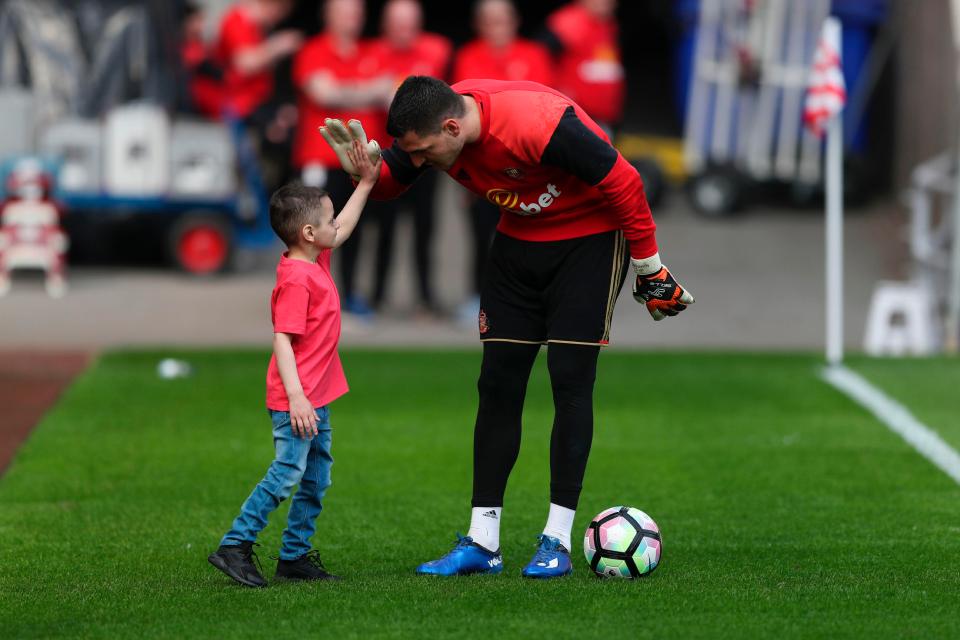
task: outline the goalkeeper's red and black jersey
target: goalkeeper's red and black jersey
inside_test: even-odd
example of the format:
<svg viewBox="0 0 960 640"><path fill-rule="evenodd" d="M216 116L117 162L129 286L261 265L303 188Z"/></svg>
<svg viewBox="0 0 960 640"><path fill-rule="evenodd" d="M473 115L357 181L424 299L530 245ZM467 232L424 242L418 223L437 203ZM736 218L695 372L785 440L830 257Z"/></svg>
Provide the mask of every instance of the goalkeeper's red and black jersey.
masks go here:
<svg viewBox="0 0 960 640"><path fill-rule="evenodd" d="M475 98L480 109L482 128L479 139L467 145L447 173L466 188L501 207L498 231L514 238L532 241L565 240L622 228L634 258L645 258L657 252L655 228L639 174L619 153L599 126L575 103L562 94L539 83L484 80L466 80L452 85L455 92ZM425 167L415 168L408 155L395 144L384 152L384 163L373 197L393 198L413 183Z"/></svg>

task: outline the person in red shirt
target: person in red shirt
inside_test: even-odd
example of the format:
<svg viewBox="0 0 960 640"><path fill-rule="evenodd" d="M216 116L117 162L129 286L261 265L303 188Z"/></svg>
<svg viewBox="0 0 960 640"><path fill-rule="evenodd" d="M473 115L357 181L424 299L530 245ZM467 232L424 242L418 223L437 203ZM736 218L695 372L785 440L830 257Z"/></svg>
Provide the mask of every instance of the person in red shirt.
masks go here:
<svg viewBox="0 0 960 640"><path fill-rule="evenodd" d="M375 44L378 57L385 62L387 69L397 82L411 75L426 75L445 80L451 62L452 44L447 38L437 34L424 32L422 9L419 0L388 0L381 15L382 35ZM412 214L414 229L414 251L416 276L421 314L425 317L436 317L439 313L431 282L432 262L431 247L433 239L436 176L431 174L413 185L396 203L397 213L408 209ZM379 221L373 305L377 307L385 296L387 276L392 257L396 215L383 215Z"/></svg>
<svg viewBox="0 0 960 640"><path fill-rule="evenodd" d="M499 523L507 479L519 452L522 413L527 382L541 345L547 344L547 364L554 396L555 414L550 450L551 472L549 516L533 560L523 570L524 577L551 578L570 574L571 529L592 439L593 425L593 389L600 347L608 343L613 309L629 265L634 269L633 294L657 320L676 315L694 301L661 263L654 226L639 174L612 145L600 126L567 96L538 83L465 79L451 87L436 79L411 76L399 88L390 107L387 128L396 141L386 150L373 197L395 197L430 167L443 170L468 189L501 207L501 215L486 272L477 324L484 351L478 384L479 403L474 436L474 477L470 533L446 556L419 566L419 574L499 573L503 566L499 548Z"/></svg>
<svg viewBox="0 0 960 640"><path fill-rule="evenodd" d="M518 37L520 20L515 7L510 0L481 0L474 6L474 27L479 37L458 49L453 66L452 81L457 82L471 78L485 78L501 80L528 80L551 86L554 78L552 63L549 51L540 43ZM499 214L497 207L483 198L474 198L469 209L473 248L472 276L473 296L465 302L459 314L465 322L471 323L477 314L483 273Z"/></svg>
<svg viewBox="0 0 960 640"><path fill-rule="evenodd" d="M181 17L180 51L182 68L185 73L185 85L182 98L182 107L188 112L201 114L211 119L220 119L223 107L223 77L222 70L213 59L213 54L204 38L205 12L200 6L192 2L186 2Z"/></svg>
<svg viewBox="0 0 960 640"><path fill-rule="evenodd" d="M449 39L441 35L423 31L423 12L419 0L388 0L384 6L381 21L382 36L375 44L393 75L401 80L409 75L425 75L442 79L447 78L452 52L452 44Z"/></svg>
<svg viewBox="0 0 960 640"><path fill-rule="evenodd" d="M360 39L365 19L365 9L362 0L326 0L321 8L325 31L308 41L293 61L293 81L299 92L299 123L294 146L294 165L300 169L304 184L325 188L337 206L345 202L352 188L351 180L340 168L336 156L316 133L326 118L346 120L354 118L369 122L371 135L385 138L385 108L395 87L395 81L386 68L373 42ZM344 309L357 315L370 316L371 310L356 291L355 274L364 221L340 253L341 289L344 295ZM382 206L369 208L368 215L378 219L387 214Z"/></svg>
<svg viewBox="0 0 960 640"><path fill-rule="evenodd" d="M553 84L554 74L549 52L541 43L518 37L520 21L516 8L510 0L480 0L474 7L474 26L478 37L464 45L457 51L453 66L452 79L454 83L469 78L485 78L507 80L528 80L542 83L549 86Z"/></svg>
<svg viewBox="0 0 960 640"><path fill-rule="evenodd" d="M267 584L253 562L252 546L271 512L300 484L293 497L279 555L276 578L296 580L318 580L331 579L310 542L330 479L331 451L330 404L349 390L337 349L341 325L339 297L330 272L330 250L342 245L352 234L376 179L379 162L373 164L357 143L349 152L360 180L350 200L336 218L330 197L321 189L292 183L276 191L270 201L270 226L288 247L277 268L277 281L271 297L271 313L274 329L273 353L267 372L266 404L272 419L276 457L262 481L254 488L216 552L208 557L209 562L240 584L257 588Z"/></svg>
<svg viewBox="0 0 960 640"><path fill-rule="evenodd" d="M228 117L254 123L259 128L264 128L273 115L257 113L270 101L274 91L273 69L277 62L297 51L302 43L302 35L296 30L287 30L268 35L266 34L289 14L293 5L293 0L240 0L227 11L222 20L216 48L216 57L224 71L223 89L224 93L223 109Z"/></svg>
<svg viewBox="0 0 960 640"><path fill-rule="evenodd" d="M547 19L544 40L557 58L557 76L556 88L576 102L609 133L615 128L622 118L625 94L625 78L618 38L619 34L615 15L617 0L576 0L554 12Z"/></svg>

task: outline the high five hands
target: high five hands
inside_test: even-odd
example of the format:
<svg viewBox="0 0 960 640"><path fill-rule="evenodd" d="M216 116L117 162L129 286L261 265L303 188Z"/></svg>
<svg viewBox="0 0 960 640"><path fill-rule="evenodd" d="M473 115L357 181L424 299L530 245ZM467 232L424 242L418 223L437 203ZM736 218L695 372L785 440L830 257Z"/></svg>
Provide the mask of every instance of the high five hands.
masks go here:
<svg viewBox="0 0 960 640"><path fill-rule="evenodd" d="M359 181L361 176L355 163L351 160L348 152L353 146L354 140L359 141L360 145L365 151L372 165L377 165L381 155L380 145L374 140L367 141L367 137L359 120L351 119L345 126L341 120L327 118L319 130L325 141L329 144L336 154L341 166L354 180Z"/></svg>

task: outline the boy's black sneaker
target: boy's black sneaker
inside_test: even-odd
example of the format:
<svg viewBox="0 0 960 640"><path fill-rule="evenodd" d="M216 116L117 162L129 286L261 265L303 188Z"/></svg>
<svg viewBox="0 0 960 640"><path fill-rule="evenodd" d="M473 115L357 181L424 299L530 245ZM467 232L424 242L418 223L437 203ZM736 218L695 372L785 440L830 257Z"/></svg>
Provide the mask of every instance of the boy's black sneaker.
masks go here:
<svg viewBox="0 0 960 640"><path fill-rule="evenodd" d="M327 572L316 550L313 550L293 560L278 559L275 579L315 581L320 580L337 580L341 578Z"/></svg>
<svg viewBox="0 0 960 640"><path fill-rule="evenodd" d="M258 569L259 561L253 549L253 542L244 542L239 545L227 546L220 546L217 551L208 556L208 561L215 567L240 584L251 587L266 587L267 583Z"/></svg>

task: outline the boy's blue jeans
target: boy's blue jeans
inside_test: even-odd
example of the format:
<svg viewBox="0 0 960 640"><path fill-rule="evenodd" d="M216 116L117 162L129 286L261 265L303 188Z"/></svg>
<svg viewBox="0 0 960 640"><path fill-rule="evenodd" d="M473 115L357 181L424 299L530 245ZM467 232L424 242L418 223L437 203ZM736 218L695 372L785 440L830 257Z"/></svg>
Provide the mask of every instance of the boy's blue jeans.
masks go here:
<svg viewBox="0 0 960 640"><path fill-rule="evenodd" d="M293 560L309 552L311 548L309 540L315 531L315 521L322 509L322 499L331 482L330 473L333 460L330 453L331 431L328 407L316 408L318 435L306 440L293 434L289 412L269 410L273 425L273 434L276 456L263 479L254 489L243 505L229 532L221 540L221 547L255 541L260 531L266 526L268 515L278 507L281 501L287 498L296 484L300 485L292 500L288 516L287 528L283 531L280 559Z"/></svg>

